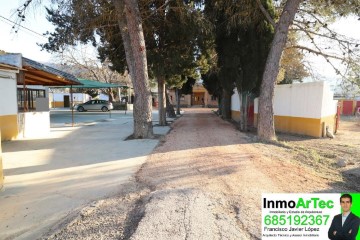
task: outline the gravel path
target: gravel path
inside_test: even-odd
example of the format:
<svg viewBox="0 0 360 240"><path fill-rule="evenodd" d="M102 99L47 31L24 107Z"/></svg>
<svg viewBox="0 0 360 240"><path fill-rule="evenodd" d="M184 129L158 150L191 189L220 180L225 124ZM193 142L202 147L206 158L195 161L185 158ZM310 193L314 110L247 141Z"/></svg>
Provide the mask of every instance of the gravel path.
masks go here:
<svg viewBox="0 0 360 240"><path fill-rule="evenodd" d="M261 207L261 194L272 192L304 192L325 191L330 188L323 180L305 169L292 163L267 159L251 143L246 135L235 130L233 125L220 119L207 109L189 109L186 114L173 125L173 130L166 138L165 142L152 153L138 174L138 179L154 190L149 197L149 201L145 208L145 214L131 239L260 239Z"/></svg>
<svg viewBox="0 0 360 240"><path fill-rule="evenodd" d="M261 151L272 151L269 147L263 149L260 144L254 144L248 136L236 130L233 125L220 119L208 109L187 109L185 114L172 125L173 129L149 157L136 176L136 180L129 184L129 190L117 197L103 200L99 203L94 204L94 209L88 214L81 214L58 231L50 239L130 239L134 240L197 239L261 239L261 194L275 192L325 192L342 191L333 187L329 181L321 177L309 168L305 167L290 160L271 158Z"/></svg>

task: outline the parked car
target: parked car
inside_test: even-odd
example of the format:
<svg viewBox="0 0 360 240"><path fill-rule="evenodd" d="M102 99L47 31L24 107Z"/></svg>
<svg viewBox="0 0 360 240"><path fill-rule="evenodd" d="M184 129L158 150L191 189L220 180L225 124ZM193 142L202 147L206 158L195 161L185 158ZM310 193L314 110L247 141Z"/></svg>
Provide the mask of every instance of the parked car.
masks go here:
<svg viewBox="0 0 360 240"><path fill-rule="evenodd" d="M76 110L80 112L91 110L100 110L104 112L108 111L113 109L113 106L111 102L104 100L91 100L84 103L75 105L74 108Z"/></svg>

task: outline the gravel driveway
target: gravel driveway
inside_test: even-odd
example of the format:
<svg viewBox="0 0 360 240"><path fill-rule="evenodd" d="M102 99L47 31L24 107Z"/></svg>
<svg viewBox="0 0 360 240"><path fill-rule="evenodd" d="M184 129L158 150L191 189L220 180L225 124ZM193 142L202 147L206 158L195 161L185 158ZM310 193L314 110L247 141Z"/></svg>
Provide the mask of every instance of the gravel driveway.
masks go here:
<svg viewBox="0 0 360 240"><path fill-rule="evenodd" d="M172 131L163 139L161 143L147 159L135 178L119 196L103 200L82 211L77 218L73 219L51 236L51 239L137 239L141 240L186 239L261 239L261 194L276 192L340 192L346 189L335 188L330 181L322 177L310 168L289 160L270 157L262 151L271 151L271 146L264 147L260 144L256 144L249 136L237 131L231 123L222 120L208 109L186 109L185 114L172 125Z"/></svg>

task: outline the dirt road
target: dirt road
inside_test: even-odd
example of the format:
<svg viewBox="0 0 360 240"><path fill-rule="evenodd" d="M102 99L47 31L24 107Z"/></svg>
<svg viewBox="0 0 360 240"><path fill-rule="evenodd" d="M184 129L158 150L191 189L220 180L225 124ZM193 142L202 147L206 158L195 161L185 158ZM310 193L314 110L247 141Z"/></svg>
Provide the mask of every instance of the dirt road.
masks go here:
<svg viewBox="0 0 360 240"><path fill-rule="evenodd" d="M273 151L286 152L286 148L277 146L254 143L250 136L237 131L233 125L222 120L208 109L187 109L186 113L172 125L173 129L150 156L137 174L136 181L129 191L122 196L106 200L95 206L96 210L89 214L82 214L82 217L74 220L52 238L57 239L68 239L81 237L95 240L96 232L101 233L107 225L98 218L107 212L107 218L116 218L118 228L112 236L123 239L145 240L182 239L261 239L261 194L276 192L340 192L345 190L334 185L332 180L326 179L309 167L285 158L279 158L268 153ZM84 235L87 231L94 235Z"/></svg>
<svg viewBox="0 0 360 240"><path fill-rule="evenodd" d="M247 136L235 130L233 125L220 119L207 109L192 109L174 124L173 131L167 136L163 145L157 148L149 158L138 174L139 180L150 186L153 191L149 197L150 201L146 206L145 213L132 239L260 239L261 207L261 194L273 192L298 192L333 191L332 187L310 170L290 162L278 161L264 157L258 149L251 145Z"/></svg>

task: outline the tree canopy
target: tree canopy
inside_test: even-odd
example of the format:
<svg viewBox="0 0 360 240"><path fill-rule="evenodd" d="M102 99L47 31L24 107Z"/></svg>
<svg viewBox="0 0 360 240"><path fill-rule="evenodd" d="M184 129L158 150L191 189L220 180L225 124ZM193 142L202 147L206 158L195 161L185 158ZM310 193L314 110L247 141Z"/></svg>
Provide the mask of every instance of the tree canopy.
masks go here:
<svg viewBox="0 0 360 240"><path fill-rule="evenodd" d="M206 76L205 85L211 93L215 91L211 88L222 88L220 93L222 100L222 107L221 112L224 118L230 118L230 103L229 98L231 97L234 87L237 87L239 93L249 93L258 94L263 70L273 32L271 24L267 20L261 11L256 1L241 1L237 2L229 1L205 1L204 13L208 20L212 25L214 44L214 49L217 55L217 67L212 69ZM271 1L261 1L260 4L273 16L274 12ZM217 72L217 77L213 76L215 68ZM216 85L214 81L220 81Z"/></svg>
<svg viewBox="0 0 360 240"><path fill-rule="evenodd" d="M339 18L349 16L359 16L360 0L311 0L307 1L299 0L244 0L240 1L224 0L196 0L192 1L178 0L169 1L144 0L136 1L124 0L120 1L94 0L88 5L79 0L67 1L53 0L59 4L55 9L48 9L49 20L57 26L54 33L48 33L49 43L42 45L46 50L61 51L65 45L75 45L79 42L92 44L97 47L102 60L110 59L114 69L122 73L126 68L136 79L134 83L144 82L144 88L148 89L147 70L148 65L152 75L179 87L190 74L193 78L201 65L201 75L211 69L204 79L205 85L222 96L223 115L227 117L229 110L229 98L235 85L240 92L258 93L260 81L262 85L260 92L260 120L259 137L265 139L275 139L272 106L273 89L278 78L281 58L283 63L283 79L290 82L295 77L307 75L301 66L302 56L306 53L313 53L322 57L334 68L336 72L351 84L358 84L359 56L358 41L344 37L331 30L330 23ZM25 5L19 11L19 17L23 20L25 10L32 0L27 0ZM333 42L329 45L323 43L323 38ZM295 36L288 38L288 31ZM263 129L271 129L265 135ZM308 44L304 44L304 39L308 39ZM147 90L142 95L150 95ZM141 102L149 102L143 98ZM135 88L142 86L134 84Z"/></svg>

